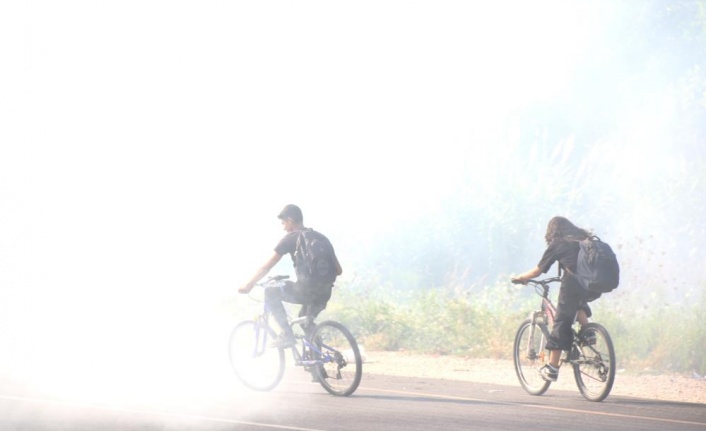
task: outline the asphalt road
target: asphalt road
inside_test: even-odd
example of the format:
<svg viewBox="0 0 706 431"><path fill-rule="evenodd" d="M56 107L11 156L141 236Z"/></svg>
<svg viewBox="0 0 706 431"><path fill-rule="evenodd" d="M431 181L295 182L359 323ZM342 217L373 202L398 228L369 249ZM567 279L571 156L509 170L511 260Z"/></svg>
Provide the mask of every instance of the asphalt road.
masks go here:
<svg viewBox="0 0 706 431"><path fill-rule="evenodd" d="M0 378L0 431L65 430L137 430L141 431L214 430L364 430L368 431L423 430L523 430L528 431L552 429L661 431L668 430L706 430L706 405L670 402L611 396L602 403L586 402L578 392L550 391L539 397L529 396L518 386L505 386L443 380L395 377L365 374L357 393L345 398L331 396L298 369L288 369L283 383L271 392L263 393L248 391L231 375L211 370L200 377L171 375L169 379L135 382L124 379L106 387L106 382L97 380L72 386L70 375L58 386L23 380L7 376Z"/></svg>

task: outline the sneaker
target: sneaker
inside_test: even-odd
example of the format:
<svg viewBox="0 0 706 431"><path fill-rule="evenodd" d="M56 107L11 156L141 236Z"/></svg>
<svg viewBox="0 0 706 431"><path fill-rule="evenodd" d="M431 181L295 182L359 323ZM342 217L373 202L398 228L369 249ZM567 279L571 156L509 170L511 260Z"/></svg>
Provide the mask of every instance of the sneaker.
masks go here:
<svg viewBox="0 0 706 431"><path fill-rule="evenodd" d="M548 382L556 382L558 378L558 369L549 364L547 364L538 370L539 373L542 379Z"/></svg>
<svg viewBox="0 0 706 431"><path fill-rule="evenodd" d="M283 334L279 337L270 343L270 347L284 349L293 347L296 343L296 339L292 336L288 336Z"/></svg>
<svg viewBox="0 0 706 431"><path fill-rule="evenodd" d="M311 372L311 382L315 383L319 383L320 381L320 380L315 370L312 369Z"/></svg>

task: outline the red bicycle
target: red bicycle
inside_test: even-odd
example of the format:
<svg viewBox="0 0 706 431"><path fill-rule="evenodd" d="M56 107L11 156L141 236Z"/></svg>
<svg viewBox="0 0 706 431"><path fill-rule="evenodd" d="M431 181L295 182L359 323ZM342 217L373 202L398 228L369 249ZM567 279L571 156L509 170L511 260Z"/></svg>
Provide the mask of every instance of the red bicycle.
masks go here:
<svg viewBox="0 0 706 431"><path fill-rule="evenodd" d="M589 401L601 402L610 394L615 378L615 350L607 329L598 323L592 322L585 325L579 330L573 329L573 340L571 350L563 353L560 365L567 363L572 365L576 383L581 394ZM516 335L514 345L514 361L516 373L523 388L531 395L543 395L552 384L540 376L539 371L549 360L549 352L545 347L556 313L556 308L549 298L550 283L562 281L558 276L542 280L528 280L527 284L533 286L537 294L542 297L540 309L531 313L528 319L521 323Z"/></svg>

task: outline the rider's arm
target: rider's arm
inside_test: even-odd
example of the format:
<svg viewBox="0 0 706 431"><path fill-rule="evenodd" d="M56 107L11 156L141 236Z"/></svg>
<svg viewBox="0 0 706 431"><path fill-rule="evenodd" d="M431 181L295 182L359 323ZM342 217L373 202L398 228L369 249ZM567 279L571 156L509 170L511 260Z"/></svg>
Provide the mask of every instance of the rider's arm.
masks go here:
<svg viewBox="0 0 706 431"><path fill-rule="evenodd" d="M516 281L526 283L526 281L534 278L542 274L542 269L538 266L518 276L512 278L513 281Z"/></svg>
<svg viewBox="0 0 706 431"><path fill-rule="evenodd" d="M241 293L247 293L251 291L255 284L260 280L281 260L282 256L276 252L269 258L269 259L255 274L249 282L248 282L237 290Z"/></svg>

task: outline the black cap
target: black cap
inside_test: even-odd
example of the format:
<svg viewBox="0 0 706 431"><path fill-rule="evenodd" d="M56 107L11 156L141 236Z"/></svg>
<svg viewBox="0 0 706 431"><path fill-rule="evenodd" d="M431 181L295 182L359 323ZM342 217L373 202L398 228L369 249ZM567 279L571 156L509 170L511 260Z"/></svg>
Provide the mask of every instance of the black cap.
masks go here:
<svg viewBox="0 0 706 431"><path fill-rule="evenodd" d="M303 222L303 217L301 209L297 206L293 204L288 204L281 210L277 217L280 219L290 218L296 222L301 223Z"/></svg>

